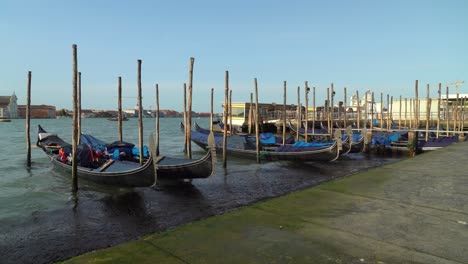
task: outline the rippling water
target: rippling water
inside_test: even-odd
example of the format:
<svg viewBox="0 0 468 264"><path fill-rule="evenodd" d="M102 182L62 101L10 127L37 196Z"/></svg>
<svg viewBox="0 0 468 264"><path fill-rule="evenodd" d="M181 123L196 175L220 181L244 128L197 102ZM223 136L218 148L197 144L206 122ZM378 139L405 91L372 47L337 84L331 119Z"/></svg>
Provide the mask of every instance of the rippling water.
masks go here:
<svg viewBox="0 0 468 264"><path fill-rule="evenodd" d="M72 126L72 119L68 118L60 119L31 119L32 166L29 170L26 166L26 143L25 120L18 119L7 122L0 123L0 145L3 149L0 153L0 219L6 218L27 216L33 211L51 209L62 206L70 200L70 191L71 182L63 172L56 172L47 158L39 148L35 147L37 127L38 123L49 132L56 133L66 141L71 142ZM164 155L183 156L183 135L179 129L180 118L160 118L160 150ZM117 141L117 122L108 121L107 119L88 118L82 120L82 133L91 134L107 142ZM131 119L123 122L123 140L138 144L138 119ZM144 144L148 144L149 135L155 132L155 119L148 118L144 120ZM92 186L92 191L86 191L88 196L100 196L100 191L106 191L104 186ZM197 119L202 125L208 125L208 119ZM194 146L194 155L201 154L200 150Z"/></svg>

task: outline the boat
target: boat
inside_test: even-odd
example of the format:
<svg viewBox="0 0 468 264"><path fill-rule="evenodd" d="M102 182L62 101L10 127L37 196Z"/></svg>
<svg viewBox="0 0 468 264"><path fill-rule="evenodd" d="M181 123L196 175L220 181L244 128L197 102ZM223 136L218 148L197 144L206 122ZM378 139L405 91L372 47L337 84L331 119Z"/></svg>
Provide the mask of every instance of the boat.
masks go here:
<svg viewBox="0 0 468 264"><path fill-rule="evenodd" d="M362 152L364 148L364 137L360 134L353 133L353 132L349 126L347 129L336 129L335 131L343 131L342 138L342 150L340 155L351 153L355 153ZM307 130L307 138L312 137L316 140L325 141L332 136L325 127L321 124L322 128L320 129L313 129L309 127ZM288 123L290 130L294 132L294 133L298 133L298 128L290 122ZM299 136L306 138L305 128L300 127L299 130Z"/></svg>
<svg viewBox="0 0 468 264"><path fill-rule="evenodd" d="M11 122L11 119L5 118L0 118L0 122Z"/></svg>
<svg viewBox="0 0 468 264"><path fill-rule="evenodd" d="M179 180L190 180L198 178L207 178L214 174L215 170L216 152L213 145L207 147L207 152L201 159L195 160L188 159L163 156L158 156L155 160L157 171L157 175L158 179ZM149 142L154 142L151 138ZM154 153L154 150L151 151Z"/></svg>
<svg viewBox="0 0 468 264"><path fill-rule="evenodd" d="M114 118L107 118L107 120L112 121L118 121L118 118L116 117L112 117ZM130 120L126 117L122 117L122 121L127 121Z"/></svg>
<svg viewBox="0 0 468 264"><path fill-rule="evenodd" d="M456 135L452 136L442 136L430 138L426 141L425 139L423 140L418 140L418 149L420 149L423 151L427 151L434 150L446 147L454 143L459 142L459 135Z"/></svg>
<svg viewBox="0 0 468 264"><path fill-rule="evenodd" d="M155 185L155 173L157 178L175 180L201 178L206 178L214 174L214 163L213 156L214 148L208 148L209 150L205 156L197 160L190 160L164 156L159 156L153 159L153 155L144 148L142 152L147 153L141 166L138 159L133 159L132 156L134 149L128 147L135 146L130 143L118 141L109 144L90 135L82 134L80 138L82 143L78 147L78 154L83 153L91 153L96 154L93 158L99 157L97 163L83 162L87 158L79 159L77 169L77 174L79 178L102 184L124 187L146 187ZM55 134L46 132L39 124L38 129L38 140L36 145L41 148L50 159L53 165L57 168L70 173L72 169L71 164L63 154L71 153L71 145L63 140ZM101 152L112 153L112 156L106 155L99 156ZM119 158L123 155L126 158Z"/></svg>
<svg viewBox="0 0 468 264"><path fill-rule="evenodd" d="M339 157L342 150L341 137L341 132L335 134L336 137L334 141L317 143L317 142L310 143L300 142L296 142L293 144L260 144L260 148L259 155L262 160L275 161L281 160L288 161L334 161ZM255 138L237 135L231 135L227 137L226 154L232 156L251 159L256 159L257 155ZM207 150L208 144L208 134L196 131L191 131L191 140L200 147ZM223 136L214 136L215 146L217 152L223 152ZM181 128L183 129L183 124L181 124Z"/></svg>

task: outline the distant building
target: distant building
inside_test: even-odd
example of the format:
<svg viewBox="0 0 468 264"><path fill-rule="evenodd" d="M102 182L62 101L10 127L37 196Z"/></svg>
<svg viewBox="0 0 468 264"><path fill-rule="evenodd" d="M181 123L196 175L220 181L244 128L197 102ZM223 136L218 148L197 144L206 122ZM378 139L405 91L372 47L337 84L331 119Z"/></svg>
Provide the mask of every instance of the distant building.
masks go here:
<svg viewBox="0 0 468 264"><path fill-rule="evenodd" d="M0 96L0 118L18 118L18 113L17 98L14 92L12 96Z"/></svg>
<svg viewBox="0 0 468 264"><path fill-rule="evenodd" d="M56 118L56 108L55 106L47 105L31 105L30 108L30 118ZM26 105L20 105L16 108L18 109L18 118L25 118L26 116Z"/></svg>

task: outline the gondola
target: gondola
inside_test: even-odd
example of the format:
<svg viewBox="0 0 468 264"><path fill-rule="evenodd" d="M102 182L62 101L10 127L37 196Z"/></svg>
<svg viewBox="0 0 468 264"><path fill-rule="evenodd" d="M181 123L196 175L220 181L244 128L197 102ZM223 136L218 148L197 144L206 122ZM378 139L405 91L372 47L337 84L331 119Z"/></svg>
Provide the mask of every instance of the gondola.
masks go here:
<svg viewBox="0 0 468 264"><path fill-rule="evenodd" d="M347 154L351 152L361 152L364 145L363 138L359 138L353 135L351 131L347 131L342 129L338 129L334 131L346 131L342 136L342 149L340 155ZM327 138L332 136L324 126L322 129L316 129L312 130L312 128L308 128L307 133L307 137L314 136L314 138L319 138L321 142ZM288 123L290 130L294 132L294 133L298 133L298 128L290 122ZM304 128L299 128L299 134L300 136L305 138L306 134Z"/></svg>
<svg viewBox="0 0 468 264"><path fill-rule="evenodd" d="M273 161L283 160L288 161L332 161L337 160L342 150L341 139L341 132L336 133L337 138L331 142L315 143L310 143L298 142L298 144L287 144L283 145L279 144L270 144L272 145L261 144L259 154L260 158L264 160ZM236 135L230 135L227 139L226 154L232 156L251 159L256 159L257 157L255 138ZM191 140L203 149L207 149L208 143L208 134L196 131L191 131ZM215 136L214 138L216 150L222 153L223 145L223 137L219 136ZM180 125L183 129L183 124Z"/></svg>
<svg viewBox="0 0 468 264"><path fill-rule="evenodd" d="M97 164L81 164L82 160L80 159L77 169L78 177L87 180L102 184L124 187L145 187L155 185L155 167L158 178L174 180L201 178L205 178L211 176L214 171L213 151L208 151L204 157L198 160L189 160L163 156L159 156L155 160L149 151L144 159L144 163L140 165L139 161L127 156L127 158L123 159L104 157L101 156ZM55 134L47 133L39 124L38 129L38 139L37 144L51 160L55 167L70 173L72 169L71 163L63 159L64 150L68 149L70 151L71 145L63 140ZM90 135L82 134L81 139L82 144L78 146L78 153L84 150L89 152L98 146L106 146L106 148L110 148L116 145L122 146L127 143L118 141L110 144L108 144ZM119 155L126 152L124 148L120 148L115 154Z"/></svg>

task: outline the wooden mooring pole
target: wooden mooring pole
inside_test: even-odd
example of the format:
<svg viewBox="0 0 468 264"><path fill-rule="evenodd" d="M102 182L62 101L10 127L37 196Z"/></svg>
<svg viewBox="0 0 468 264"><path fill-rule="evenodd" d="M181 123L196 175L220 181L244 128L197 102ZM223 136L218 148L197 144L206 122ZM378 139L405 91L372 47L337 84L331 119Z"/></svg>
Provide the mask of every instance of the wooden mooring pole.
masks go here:
<svg viewBox="0 0 468 264"><path fill-rule="evenodd" d="M192 159L191 144L191 140L192 112L192 103L193 83L193 70L195 57L191 57L190 60L189 78L188 93L188 108L187 133L187 155L188 159Z"/></svg>
<svg viewBox="0 0 468 264"><path fill-rule="evenodd" d="M387 95L387 109L386 122L386 126L387 130L390 129L390 100L389 96L390 97L388 93Z"/></svg>
<svg viewBox="0 0 468 264"><path fill-rule="evenodd" d="M357 91L356 91L356 95L358 99L357 102L357 129L360 129L361 125L360 124L361 115L360 117L361 109L359 96L359 92Z"/></svg>
<svg viewBox="0 0 468 264"><path fill-rule="evenodd" d="M211 88L210 105L210 132L213 132L213 116L214 110L213 106L214 94L214 88Z"/></svg>
<svg viewBox="0 0 468 264"><path fill-rule="evenodd" d="M344 88L344 102L343 109L344 118L343 120L345 129L347 126L347 90L345 86Z"/></svg>
<svg viewBox="0 0 468 264"><path fill-rule="evenodd" d="M27 150L27 167L31 167L31 149L30 130L30 115L31 95L31 80L32 76L31 75L31 71L28 71L27 88L27 96L26 115L26 130Z"/></svg>
<svg viewBox="0 0 468 264"><path fill-rule="evenodd" d="M301 100L301 87L298 86L297 89L297 130L296 141L299 141L299 129L301 126L301 117L302 113Z"/></svg>
<svg viewBox="0 0 468 264"><path fill-rule="evenodd" d="M402 113L402 97L400 94L399 103L399 116L398 129L401 129L401 125Z"/></svg>
<svg viewBox="0 0 468 264"><path fill-rule="evenodd" d="M383 94L381 91L380 102L380 124L379 124L381 129L383 129L384 128L383 123Z"/></svg>
<svg viewBox="0 0 468 264"><path fill-rule="evenodd" d="M156 85L156 107L155 112L156 130L156 157L160 155L159 149L160 143L160 131L159 109L159 88L157 83Z"/></svg>
<svg viewBox="0 0 468 264"><path fill-rule="evenodd" d="M445 111L446 127L446 136L449 136L450 125L449 118L450 118L449 113L449 98L448 100L449 94L449 88L447 85L446 90L446 104Z"/></svg>
<svg viewBox="0 0 468 264"><path fill-rule="evenodd" d="M224 109L224 113L223 140L223 167L226 168L227 166L226 146L227 144L227 135L228 109L229 88L229 73L227 70L225 73L225 97L223 111ZM257 140L258 142L258 137Z"/></svg>
<svg viewBox="0 0 468 264"><path fill-rule="evenodd" d="M187 88L186 83L184 83L183 88L183 115L184 133L184 153L187 153L187 147L188 143L187 140L188 136L187 135L191 132L187 130L188 126L187 125Z"/></svg>
<svg viewBox="0 0 468 264"><path fill-rule="evenodd" d="M390 120L390 129L392 128L393 118L393 96L391 96L390 99L390 104L389 108L390 114L389 112L390 118L389 116Z"/></svg>
<svg viewBox="0 0 468 264"><path fill-rule="evenodd" d="M374 119L374 107L375 101L374 92L372 92L371 97L371 119L370 126L371 130L373 129ZM376 118L375 119L376 121Z"/></svg>
<svg viewBox="0 0 468 264"><path fill-rule="evenodd" d="M282 124L283 122L282 133L282 144L285 145L286 137L286 88L286 81L284 81L283 98L283 117Z"/></svg>
<svg viewBox="0 0 468 264"><path fill-rule="evenodd" d="M78 104L78 141L78 146L81 142L81 130L82 132L81 125L81 82L81 72L78 72L78 100L77 98Z"/></svg>
<svg viewBox="0 0 468 264"><path fill-rule="evenodd" d="M256 151L257 163L260 163L260 152L259 133L259 119L260 113L259 115L258 96L258 91L257 78L254 79L255 97L255 125L256 143Z"/></svg>
<svg viewBox="0 0 468 264"><path fill-rule="evenodd" d="M333 121L335 119L334 114L334 98L335 92L334 88L334 84L332 81L331 86L331 101L330 105L331 109L331 126L329 128L329 132L331 135L332 138L333 136L333 130L334 126Z"/></svg>
<svg viewBox="0 0 468 264"><path fill-rule="evenodd" d="M312 133L314 136L315 132L315 127L316 111L316 95L315 97L316 93L316 87L313 87L313 111L312 128Z"/></svg>
<svg viewBox="0 0 468 264"><path fill-rule="evenodd" d="M118 137L119 141L123 141L122 126L122 79L120 75L118 78Z"/></svg>
<svg viewBox="0 0 468 264"><path fill-rule="evenodd" d="M331 122L330 111L330 88L327 87L327 99L324 107L326 112L327 118L327 127L328 131L330 131ZM331 132L327 132L329 133Z"/></svg>
<svg viewBox="0 0 468 264"><path fill-rule="evenodd" d="M415 109L415 129L418 129L419 127L420 122L419 117L419 110L420 104L419 106L418 89L418 80L415 80L415 99L414 103Z"/></svg>
<svg viewBox="0 0 468 264"><path fill-rule="evenodd" d="M138 81L138 112L139 136L139 148L140 152L139 159L140 165L142 165L144 161L143 160L143 116L142 95L141 74L141 70L142 60L138 60L137 63L137 67L138 67L137 71Z"/></svg>
<svg viewBox="0 0 468 264"><path fill-rule="evenodd" d="M368 94L366 90L365 95L365 104L364 115L365 115L364 119L365 125L364 123L364 128L367 128L368 124ZM359 97L358 100L359 102ZM359 110L358 113L360 112Z"/></svg>
<svg viewBox="0 0 468 264"><path fill-rule="evenodd" d="M308 81L305 81L305 138L305 142L308 142L308 95L310 87L309 89L308 85ZM300 125L297 125L298 129L300 128Z"/></svg>
<svg viewBox="0 0 468 264"><path fill-rule="evenodd" d="M425 130L426 128L425 135L425 139L427 142L429 138L429 134L430 112L431 103L430 98L430 86L431 85L427 84L426 91L426 115Z"/></svg>
<svg viewBox="0 0 468 264"><path fill-rule="evenodd" d="M253 112L253 108L252 110L253 104L253 93L250 93L250 103L249 107L248 122L248 134L251 134L252 132L252 128Z"/></svg>
<svg viewBox="0 0 468 264"><path fill-rule="evenodd" d="M229 94L229 127L230 135L233 135L233 127L232 116L233 118L232 109L232 89L230 89Z"/></svg>
<svg viewBox="0 0 468 264"><path fill-rule="evenodd" d="M77 157L78 135L78 97L78 78L77 49L77 45L73 43L72 49L73 47L73 115L72 138L72 192L77 192L78 190L77 165Z"/></svg>

